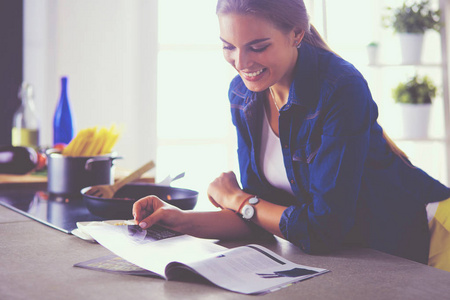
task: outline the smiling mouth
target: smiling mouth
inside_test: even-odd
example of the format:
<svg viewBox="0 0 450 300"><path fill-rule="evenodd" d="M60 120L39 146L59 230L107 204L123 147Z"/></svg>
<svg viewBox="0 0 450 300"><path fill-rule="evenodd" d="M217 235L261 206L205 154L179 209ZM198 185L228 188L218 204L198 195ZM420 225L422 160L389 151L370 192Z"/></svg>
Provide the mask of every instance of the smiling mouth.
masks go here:
<svg viewBox="0 0 450 300"><path fill-rule="evenodd" d="M265 71L267 69L265 68L262 69L251 73L243 72L241 73L247 77L252 78L253 78L259 75Z"/></svg>

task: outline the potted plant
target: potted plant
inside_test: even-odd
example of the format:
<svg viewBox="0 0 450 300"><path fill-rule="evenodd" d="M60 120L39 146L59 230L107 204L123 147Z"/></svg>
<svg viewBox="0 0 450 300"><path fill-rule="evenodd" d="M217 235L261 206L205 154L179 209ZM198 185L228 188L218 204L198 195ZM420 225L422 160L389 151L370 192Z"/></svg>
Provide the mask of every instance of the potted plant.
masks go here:
<svg viewBox="0 0 450 300"><path fill-rule="evenodd" d="M428 129L430 117L430 111L432 102L436 95L437 88L427 76L421 78L416 75L404 83L400 83L392 90L392 94L395 101L401 107L403 120L403 127L404 137L415 139L426 138L428 135Z"/></svg>
<svg viewBox="0 0 450 300"><path fill-rule="evenodd" d="M438 31L440 30L440 10L433 10L429 0L415 1L410 1L406 0L401 7L395 8L388 7L387 10L391 13L387 16L385 16L385 26L393 28L395 33L399 35L402 52L402 62L405 64L416 64L420 63L421 55L422 51L423 37L426 31L431 29Z"/></svg>
<svg viewBox="0 0 450 300"><path fill-rule="evenodd" d="M370 65L376 65L378 61L378 50L379 44L376 42L372 42L367 45L367 49L368 59Z"/></svg>

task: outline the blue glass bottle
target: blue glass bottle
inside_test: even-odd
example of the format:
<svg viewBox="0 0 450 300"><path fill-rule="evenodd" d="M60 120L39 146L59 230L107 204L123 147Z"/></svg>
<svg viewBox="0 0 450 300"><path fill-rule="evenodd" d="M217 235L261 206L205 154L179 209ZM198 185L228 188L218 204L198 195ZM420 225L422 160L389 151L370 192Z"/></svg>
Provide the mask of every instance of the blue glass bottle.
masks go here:
<svg viewBox="0 0 450 300"><path fill-rule="evenodd" d="M74 133L74 129L71 110L68 95L67 89L68 77L61 77L61 95L54 115L53 128L53 141L54 145L61 144L69 144L73 137Z"/></svg>

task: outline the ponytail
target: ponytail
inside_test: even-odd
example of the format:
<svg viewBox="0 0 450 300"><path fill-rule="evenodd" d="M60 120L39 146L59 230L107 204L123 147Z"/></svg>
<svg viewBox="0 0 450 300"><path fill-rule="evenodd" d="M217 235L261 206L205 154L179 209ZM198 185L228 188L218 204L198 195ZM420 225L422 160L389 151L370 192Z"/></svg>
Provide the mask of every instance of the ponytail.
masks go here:
<svg viewBox="0 0 450 300"><path fill-rule="evenodd" d="M340 57L339 55L330 48L326 42L322 37L315 27L311 24L309 26L309 31L306 31L303 40L304 41L316 47L333 53L337 56Z"/></svg>
<svg viewBox="0 0 450 300"><path fill-rule="evenodd" d="M383 137L386 141L388 146L392 152L398 156L404 163L412 168L415 168L410 162L406 154L394 143L386 133L383 129Z"/></svg>
<svg viewBox="0 0 450 300"><path fill-rule="evenodd" d="M314 46L330 52L334 52L331 49L316 29L311 23L310 25L309 32L305 32L305 37L304 35L303 41L304 41Z"/></svg>

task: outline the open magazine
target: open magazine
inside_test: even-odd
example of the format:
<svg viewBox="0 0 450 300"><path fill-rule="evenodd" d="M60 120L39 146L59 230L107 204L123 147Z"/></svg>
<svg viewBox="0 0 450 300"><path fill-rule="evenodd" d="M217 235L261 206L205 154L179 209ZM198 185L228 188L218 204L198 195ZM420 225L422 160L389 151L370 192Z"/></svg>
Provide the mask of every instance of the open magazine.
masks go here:
<svg viewBox="0 0 450 300"><path fill-rule="evenodd" d="M253 244L229 249L216 244L210 240L201 239L175 232L158 226L154 226L147 230L142 230L138 225L126 225L114 226L106 224L102 226L87 226L82 229L99 243L120 257L138 267L153 272L151 273L167 280L188 280L193 277L199 276L220 287L228 290L244 294L260 294L270 292L294 283L328 272L328 270L301 265L289 261L262 246Z"/></svg>

